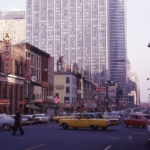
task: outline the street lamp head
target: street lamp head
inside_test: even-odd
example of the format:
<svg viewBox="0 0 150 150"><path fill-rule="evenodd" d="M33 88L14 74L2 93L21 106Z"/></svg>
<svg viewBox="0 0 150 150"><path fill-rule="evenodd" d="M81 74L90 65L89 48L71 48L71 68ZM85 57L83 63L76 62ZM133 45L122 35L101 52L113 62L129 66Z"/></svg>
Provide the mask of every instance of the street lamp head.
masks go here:
<svg viewBox="0 0 150 150"><path fill-rule="evenodd" d="M43 69L47 72L47 68Z"/></svg>
<svg viewBox="0 0 150 150"><path fill-rule="evenodd" d="M149 80L149 78L146 79Z"/></svg>
<svg viewBox="0 0 150 150"><path fill-rule="evenodd" d="M150 47L150 43L149 42L148 47Z"/></svg>

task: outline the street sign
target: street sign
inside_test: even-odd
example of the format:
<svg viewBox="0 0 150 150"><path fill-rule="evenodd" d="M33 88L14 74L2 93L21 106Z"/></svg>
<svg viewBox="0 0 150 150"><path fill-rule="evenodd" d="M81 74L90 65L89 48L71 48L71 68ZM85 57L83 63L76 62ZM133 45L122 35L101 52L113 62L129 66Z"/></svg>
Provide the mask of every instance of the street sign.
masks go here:
<svg viewBox="0 0 150 150"><path fill-rule="evenodd" d="M81 90L77 90L77 94L81 94Z"/></svg>
<svg viewBox="0 0 150 150"><path fill-rule="evenodd" d="M31 79L32 82L36 82L37 81L37 77L36 76L32 76Z"/></svg>

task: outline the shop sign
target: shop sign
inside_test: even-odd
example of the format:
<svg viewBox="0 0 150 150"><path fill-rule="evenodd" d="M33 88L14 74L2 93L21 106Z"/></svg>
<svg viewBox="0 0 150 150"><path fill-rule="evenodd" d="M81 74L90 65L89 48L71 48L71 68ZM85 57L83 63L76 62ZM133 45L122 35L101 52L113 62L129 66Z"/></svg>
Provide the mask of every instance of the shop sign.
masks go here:
<svg viewBox="0 0 150 150"><path fill-rule="evenodd" d="M24 98L28 98L28 87L26 81L24 84Z"/></svg>
<svg viewBox="0 0 150 150"><path fill-rule="evenodd" d="M77 90L77 94L81 94L81 90Z"/></svg>
<svg viewBox="0 0 150 150"><path fill-rule="evenodd" d="M99 95L106 95L106 88L104 87L100 87L102 88L98 88L95 90L101 94Z"/></svg>
<svg viewBox="0 0 150 150"><path fill-rule="evenodd" d="M56 106L57 105L54 104L50 105L50 108L56 108Z"/></svg>
<svg viewBox="0 0 150 150"><path fill-rule="evenodd" d="M36 76L32 76L31 80L32 82L36 82L37 81L37 77Z"/></svg>
<svg viewBox="0 0 150 150"><path fill-rule="evenodd" d="M35 99L35 102L40 103L44 102L41 100L43 99Z"/></svg>
<svg viewBox="0 0 150 150"><path fill-rule="evenodd" d="M61 90L65 88L64 87L63 85L55 85L55 87L57 90Z"/></svg>
<svg viewBox="0 0 150 150"><path fill-rule="evenodd" d="M19 104L24 104L24 102L22 101L20 101Z"/></svg>
<svg viewBox="0 0 150 150"><path fill-rule="evenodd" d="M47 96L46 99L49 100L55 98L52 96Z"/></svg>
<svg viewBox="0 0 150 150"><path fill-rule="evenodd" d="M71 107L71 104L60 103L59 106L60 107L65 107L63 108L67 107Z"/></svg>
<svg viewBox="0 0 150 150"><path fill-rule="evenodd" d="M84 103L84 107L87 108L96 108L97 106L97 104L95 103Z"/></svg>
<svg viewBox="0 0 150 150"><path fill-rule="evenodd" d="M116 97L116 87L114 86L108 86L108 96L111 97Z"/></svg>
<svg viewBox="0 0 150 150"><path fill-rule="evenodd" d="M5 32L3 36L5 37L3 37L4 41L4 73L7 74L11 74L11 34L9 32Z"/></svg>
<svg viewBox="0 0 150 150"><path fill-rule="evenodd" d="M29 82L30 82L30 73L31 75L30 70L30 58L27 58L26 63L26 81Z"/></svg>
<svg viewBox="0 0 150 150"><path fill-rule="evenodd" d="M9 82L18 84L22 84L25 83L21 80L14 78L8 77L0 76L0 81L7 82Z"/></svg>
<svg viewBox="0 0 150 150"><path fill-rule="evenodd" d="M0 99L0 104L10 104L10 100L8 99Z"/></svg>
<svg viewBox="0 0 150 150"><path fill-rule="evenodd" d="M44 87L48 87L48 82L43 82L42 80L42 86Z"/></svg>

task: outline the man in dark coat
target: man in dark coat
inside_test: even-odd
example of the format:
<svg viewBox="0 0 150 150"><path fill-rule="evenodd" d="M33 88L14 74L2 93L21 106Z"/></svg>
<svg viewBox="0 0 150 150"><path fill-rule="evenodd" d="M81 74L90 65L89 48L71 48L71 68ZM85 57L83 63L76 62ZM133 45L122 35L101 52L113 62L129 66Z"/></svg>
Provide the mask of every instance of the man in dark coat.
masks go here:
<svg viewBox="0 0 150 150"><path fill-rule="evenodd" d="M21 136L22 134L23 136L24 132L22 129L21 124L21 115L17 108L15 109L16 113L15 116L14 120L15 118L14 131L12 135L15 135L16 132L18 128L19 128Z"/></svg>

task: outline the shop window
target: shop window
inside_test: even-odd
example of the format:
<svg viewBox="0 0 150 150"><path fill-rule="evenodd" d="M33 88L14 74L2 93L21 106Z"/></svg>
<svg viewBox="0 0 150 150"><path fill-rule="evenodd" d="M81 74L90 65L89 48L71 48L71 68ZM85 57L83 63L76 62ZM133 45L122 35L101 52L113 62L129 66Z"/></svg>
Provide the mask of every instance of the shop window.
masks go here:
<svg viewBox="0 0 150 150"><path fill-rule="evenodd" d="M66 93L70 93L70 88L68 87L66 87Z"/></svg>
<svg viewBox="0 0 150 150"><path fill-rule="evenodd" d="M6 99L7 97L7 84L3 84L3 98Z"/></svg>
<svg viewBox="0 0 150 150"><path fill-rule="evenodd" d="M2 55L0 55L0 71L2 71Z"/></svg>
<svg viewBox="0 0 150 150"><path fill-rule="evenodd" d="M20 63L20 76L23 76L23 63Z"/></svg>
<svg viewBox="0 0 150 150"><path fill-rule="evenodd" d="M20 94L19 92L20 96L20 101L23 101L23 87L20 87Z"/></svg>
<svg viewBox="0 0 150 150"><path fill-rule="evenodd" d="M70 82L70 78L68 77L66 77L66 83L69 83Z"/></svg>
<svg viewBox="0 0 150 150"><path fill-rule="evenodd" d="M69 103L70 101L69 102L69 97L65 97L64 99L64 103Z"/></svg>
<svg viewBox="0 0 150 150"><path fill-rule="evenodd" d="M1 90L2 92L1 87L1 82L0 84L0 98L2 98L1 95Z"/></svg>
<svg viewBox="0 0 150 150"><path fill-rule="evenodd" d="M15 61L15 75L18 75L18 63L19 62Z"/></svg>
<svg viewBox="0 0 150 150"><path fill-rule="evenodd" d="M17 107L18 97L18 86L16 84L15 88L15 92L14 97L15 95L15 100L14 107Z"/></svg>

